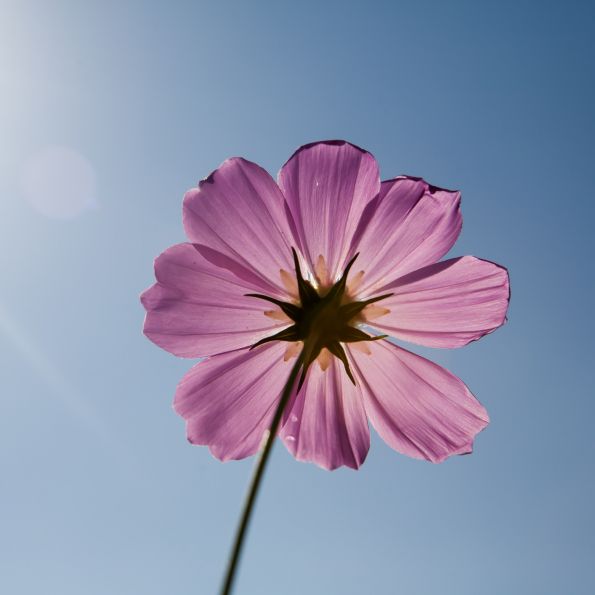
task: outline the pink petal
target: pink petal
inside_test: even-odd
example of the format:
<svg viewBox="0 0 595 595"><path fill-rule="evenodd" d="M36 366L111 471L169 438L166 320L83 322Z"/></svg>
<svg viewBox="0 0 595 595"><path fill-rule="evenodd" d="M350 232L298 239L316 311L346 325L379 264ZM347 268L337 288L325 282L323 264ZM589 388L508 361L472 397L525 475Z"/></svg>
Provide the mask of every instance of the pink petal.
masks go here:
<svg viewBox="0 0 595 595"><path fill-rule="evenodd" d="M241 158L233 158L226 161L206 179L200 182L198 187L187 192L184 199L183 214L184 227L189 240L193 243L207 247L220 266L231 266L242 269L242 276L260 279L260 292L281 296L285 295L279 270L293 271L291 248L291 233L284 209L284 199L277 185L268 173L257 165Z"/></svg>
<svg viewBox="0 0 595 595"><path fill-rule="evenodd" d="M370 421L378 433L389 446L402 453L415 458L423 458L433 462L441 462L450 455L471 453L473 437L489 423L487 412L460 380L442 367L386 341L368 342L370 355L347 346L357 380L361 385L365 408Z"/></svg>
<svg viewBox="0 0 595 595"><path fill-rule="evenodd" d="M178 386L174 400L174 410L187 421L187 438L192 444L208 445L214 456L223 461L243 458L257 453L265 431L269 428L277 404L294 362L282 360L287 345L277 342L260 346L252 351L244 350L218 355L198 363L186 374Z"/></svg>
<svg viewBox="0 0 595 595"><path fill-rule="evenodd" d="M340 275L350 251L352 239L365 207L379 192L380 184L378 166L373 156L365 151L344 141L327 141L306 145L297 150L279 172L278 181L287 201L298 245L310 268L314 272L319 256L323 255L332 281Z"/></svg>
<svg viewBox="0 0 595 595"><path fill-rule="evenodd" d="M310 368L302 389L295 398L286 415L287 420L280 434L290 453L301 461L313 462L326 469L332 470L343 465L356 469L364 462L369 448L370 439L367 421L360 390L351 383L338 360L332 355L332 361L324 373L316 362Z"/></svg>
<svg viewBox="0 0 595 595"><path fill-rule="evenodd" d="M254 286L239 279L232 271L214 265L201 254L193 244L186 243L170 247L155 260L155 274L158 282L143 293L141 300L147 311L144 327L144 334L160 347L180 357L201 357L249 346L262 338L273 334L287 324L266 316L264 312L275 307L261 300L244 296L254 290Z"/></svg>
<svg viewBox="0 0 595 595"><path fill-rule="evenodd" d="M447 253L454 244L461 230L460 193L436 188L417 178L401 177L382 182L378 203L355 248L360 254L353 270L364 270L365 274L359 292L364 294L382 286L409 272L435 262Z"/></svg>
<svg viewBox="0 0 595 595"><path fill-rule="evenodd" d="M504 268L491 262L468 256L434 264L409 274L384 288L382 290L395 294L379 303L391 312L369 322L375 327L397 338L427 346L451 348L460 347L493 331L504 323L510 296L508 274Z"/></svg>

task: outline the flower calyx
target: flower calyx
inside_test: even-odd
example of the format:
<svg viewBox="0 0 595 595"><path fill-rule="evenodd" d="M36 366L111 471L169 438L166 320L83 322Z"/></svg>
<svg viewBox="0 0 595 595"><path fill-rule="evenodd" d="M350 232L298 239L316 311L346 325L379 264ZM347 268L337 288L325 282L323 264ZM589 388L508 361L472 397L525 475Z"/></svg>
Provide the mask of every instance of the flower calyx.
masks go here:
<svg viewBox="0 0 595 595"><path fill-rule="evenodd" d="M287 317L293 321L292 325L271 336L258 340L250 349L271 341L303 341L302 360L302 370L298 386L298 391L304 382L308 368L317 358L324 348L341 361L350 380L355 385L355 381L342 343L380 340L388 335L373 336L366 333L354 325L361 321L358 317L365 307L388 297L393 294L385 294L361 301L351 301L347 291L347 280L349 272L359 254L356 254L348 263L340 279L325 292L317 289L309 281L303 277L296 251L292 248L299 298L299 304L283 301L261 294L246 294L247 296L262 299L272 303L279 307Z"/></svg>

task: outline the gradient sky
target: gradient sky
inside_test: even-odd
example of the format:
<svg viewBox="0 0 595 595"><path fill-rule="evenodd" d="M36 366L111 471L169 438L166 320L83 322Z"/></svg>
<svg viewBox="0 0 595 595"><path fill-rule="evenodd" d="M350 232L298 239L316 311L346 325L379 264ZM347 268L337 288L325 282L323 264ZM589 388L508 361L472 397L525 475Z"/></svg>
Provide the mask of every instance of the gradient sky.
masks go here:
<svg viewBox="0 0 595 595"><path fill-rule="evenodd" d="M482 340L455 352L414 348L459 375L488 409L493 423L477 438L474 454L437 465L404 458L373 435L370 455L361 470L328 472L293 460L280 443L275 447L251 529L235 593L261 595L393 595L590 595L595 592L594 368L595 66L595 7L591 2L163 2L2 2L0 35L0 592L12 595L199 595L216 593L253 461L220 464L203 448L187 444L182 421L170 408L175 385L193 362L172 357L143 338L139 293L153 282L152 259L169 245L182 241L181 204L183 193L230 156L242 155L275 173L295 148L314 139L345 138L373 152L385 178L406 172L463 192L464 230L451 255L473 254L509 266L513 291L508 325Z"/></svg>

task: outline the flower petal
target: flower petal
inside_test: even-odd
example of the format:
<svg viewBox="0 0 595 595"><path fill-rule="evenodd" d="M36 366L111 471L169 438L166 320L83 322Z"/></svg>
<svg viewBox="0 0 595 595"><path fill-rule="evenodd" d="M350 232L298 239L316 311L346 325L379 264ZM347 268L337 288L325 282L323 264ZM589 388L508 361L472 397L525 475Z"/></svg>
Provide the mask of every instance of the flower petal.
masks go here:
<svg viewBox="0 0 595 595"><path fill-rule="evenodd" d="M273 334L290 322L264 315L274 306L261 300L244 295L254 290L254 286L239 278L230 270L216 266L206 259L193 244L186 243L170 247L155 260L155 272L157 283L143 293L140 299L147 311L144 327L144 334L160 347L180 357L203 357L252 345L260 339Z"/></svg>
<svg viewBox="0 0 595 595"><path fill-rule="evenodd" d="M378 166L373 156L367 152L344 141L326 141L306 145L297 150L279 172L278 181L287 201L297 243L308 264L311 272L315 272L320 255L324 259L331 281L337 280L350 254L351 242L365 207L379 193L380 185Z"/></svg>
<svg viewBox="0 0 595 595"><path fill-rule="evenodd" d="M258 452L265 431L269 428L277 404L295 361L283 362L285 344L278 342L261 346L252 351L243 350L217 355L196 364L184 377L177 388L174 400L174 410L187 421L187 438L192 444L208 445L214 456L223 461L244 458Z"/></svg>
<svg viewBox="0 0 595 595"><path fill-rule="evenodd" d="M213 250L220 255L217 264L224 267L228 261L242 268L245 276L255 277L260 280L260 291L281 296L286 295L281 278L281 270L293 272L293 264L291 250L291 233L284 209L284 199L276 183L266 171L255 164L241 158L233 158L226 161L206 179L201 181L198 187L187 192L184 199L183 213L184 228L190 241Z"/></svg>
<svg viewBox="0 0 595 595"><path fill-rule="evenodd" d="M301 461L313 462L326 469L334 469L343 465L356 469L364 462L370 445L369 431L360 389L351 383L337 358L331 357L328 367L323 371L317 362L311 366L301 390L290 404L286 416L286 421L280 434L290 453Z"/></svg>
<svg viewBox="0 0 595 595"><path fill-rule="evenodd" d="M423 179L402 176L382 183L379 198L355 248L360 254L354 269L363 269L365 274L358 293L365 294L381 287L407 273L437 261L447 253L454 244L461 230L460 193L430 186Z"/></svg>
<svg viewBox="0 0 595 595"><path fill-rule="evenodd" d="M510 295L508 273L502 266L470 256L466 256L434 264L409 274L382 289L395 294L378 304L391 311L369 322L375 327L400 339L431 347L456 348L475 340L496 329L504 323Z"/></svg>
<svg viewBox="0 0 595 595"><path fill-rule="evenodd" d="M416 458L422 458L437 463L454 454L465 454L471 452L473 437L488 424L489 420L487 413L461 380L440 366L386 341L368 342L369 355L347 346L356 378L362 389L365 408L370 421L378 433L389 446L406 455Z"/></svg>

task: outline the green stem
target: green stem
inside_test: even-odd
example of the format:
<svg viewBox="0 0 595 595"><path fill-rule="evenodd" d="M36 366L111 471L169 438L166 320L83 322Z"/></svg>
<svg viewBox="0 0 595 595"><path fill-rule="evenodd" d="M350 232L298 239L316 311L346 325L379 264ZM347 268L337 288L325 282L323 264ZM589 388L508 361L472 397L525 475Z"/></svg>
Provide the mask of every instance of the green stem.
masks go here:
<svg viewBox="0 0 595 595"><path fill-rule="evenodd" d="M282 393L270 427L265 434L265 442L264 447L261 451L255 466L246 497L230 556L222 588L221 595L230 595L245 536L262 478L284 411L292 392L293 387L302 364L302 354L297 359L290 373Z"/></svg>

